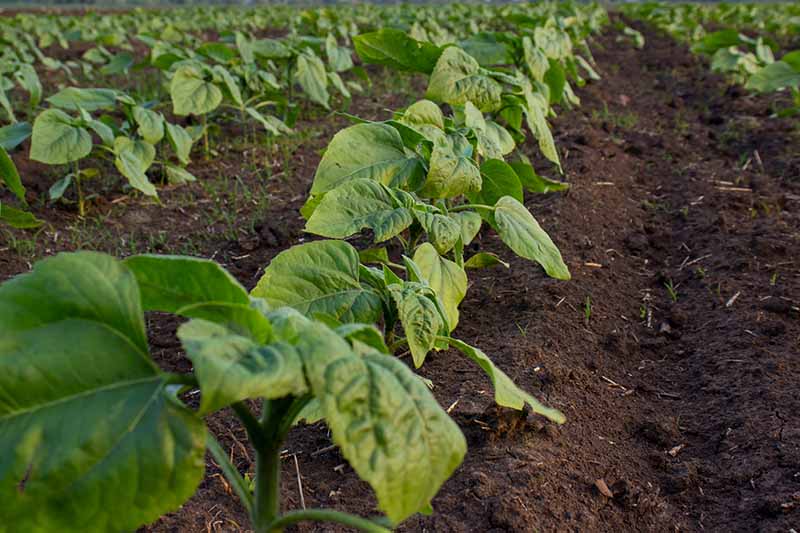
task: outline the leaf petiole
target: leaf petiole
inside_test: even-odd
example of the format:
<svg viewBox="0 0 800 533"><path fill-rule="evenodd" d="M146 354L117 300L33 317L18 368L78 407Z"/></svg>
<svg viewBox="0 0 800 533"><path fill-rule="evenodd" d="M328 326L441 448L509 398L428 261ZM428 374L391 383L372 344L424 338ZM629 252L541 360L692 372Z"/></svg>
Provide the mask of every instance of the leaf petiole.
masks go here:
<svg viewBox="0 0 800 533"><path fill-rule="evenodd" d="M271 522L267 527L266 532L279 531L283 528L300 522L309 520L336 523L358 529L368 533L390 533L391 530L379 524L372 520L342 512L326 509L307 509L288 512Z"/></svg>

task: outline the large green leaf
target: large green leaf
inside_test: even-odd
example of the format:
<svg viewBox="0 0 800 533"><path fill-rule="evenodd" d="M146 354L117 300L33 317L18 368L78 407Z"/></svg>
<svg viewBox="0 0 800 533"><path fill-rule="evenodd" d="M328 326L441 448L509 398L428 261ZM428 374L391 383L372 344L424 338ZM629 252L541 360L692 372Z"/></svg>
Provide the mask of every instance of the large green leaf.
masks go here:
<svg viewBox="0 0 800 533"><path fill-rule="evenodd" d="M549 62L546 54L539 48L534 45L530 37L524 36L522 40L523 49L525 64L528 68L531 78L537 81L543 81L545 74L549 67Z"/></svg>
<svg viewBox="0 0 800 533"><path fill-rule="evenodd" d="M401 233L413 223L412 213L394 198L390 190L382 184L369 178L360 178L345 183L325 194L308 221L305 231L330 238L344 238L359 232L364 228L373 230L375 242L383 242Z"/></svg>
<svg viewBox="0 0 800 533"><path fill-rule="evenodd" d="M193 142L191 135L181 126L166 122L166 131L168 140L181 164L186 165L190 162L190 154Z"/></svg>
<svg viewBox="0 0 800 533"><path fill-rule="evenodd" d="M460 237L462 237L462 227L460 221L450 216L432 212L426 210L414 209L414 215L428 235L429 240L439 253L445 253L452 249Z"/></svg>
<svg viewBox="0 0 800 533"><path fill-rule="evenodd" d="M205 320L193 320L179 327L178 334L188 357L192 360L202 394L199 414L206 414L220 409L238 401L253 398L275 399L291 395L300 396L308 391L301 359L292 346L284 343L261 345L246 337L241 336L222 326Z"/></svg>
<svg viewBox="0 0 800 533"><path fill-rule="evenodd" d="M37 219L32 213L9 206L0 202L0 221L13 227L19 229L31 229L39 227L45 223L41 220Z"/></svg>
<svg viewBox="0 0 800 533"><path fill-rule="evenodd" d="M510 165L499 159L489 159L482 164L480 169L482 181L482 186L480 192L469 195L470 199L473 203L477 203L492 206L503 196L509 196L520 202L523 200L523 194L522 185L518 176L515 171Z"/></svg>
<svg viewBox="0 0 800 533"><path fill-rule="evenodd" d="M226 68L221 65L215 65L212 69L215 78L222 81L223 86L227 92L228 97L239 107L244 106L243 98L237 81L227 68Z"/></svg>
<svg viewBox="0 0 800 533"><path fill-rule="evenodd" d="M71 111L76 111L80 109L90 112L102 109L111 110L115 107L118 95L118 91L112 89L92 88L83 88L69 87L62 90L46 99L51 105Z"/></svg>
<svg viewBox="0 0 800 533"><path fill-rule="evenodd" d="M472 147L462 135L446 137L445 141L435 145L430 159L430 166L426 180L419 194L429 198L450 198L466 193L479 191L481 187L481 178L479 169L473 164L471 157Z"/></svg>
<svg viewBox="0 0 800 533"><path fill-rule="evenodd" d="M341 72L346 71L353 67L353 64L350 50L345 47L339 47L335 37L332 33L329 33L326 39L325 44L326 54L328 59L328 63L335 72Z"/></svg>
<svg viewBox="0 0 800 533"><path fill-rule="evenodd" d="M421 367L427 355L436 345L437 337L445 325L435 302L424 291L430 292L430 289L418 283L407 282L402 285L390 285L389 290L396 305L398 316L402 324L415 367Z"/></svg>
<svg viewBox="0 0 800 533"><path fill-rule="evenodd" d="M530 163L525 161L517 161L509 163L517 174L524 188L530 192L539 193L545 193L561 191L569 189L569 183L552 180L537 174Z"/></svg>
<svg viewBox="0 0 800 533"><path fill-rule="evenodd" d="M132 187L149 196L157 196L157 191L145 173L155 159L155 148L145 141L137 140L132 140L126 137L117 137L114 144L115 160L115 166L122 175L127 178Z"/></svg>
<svg viewBox="0 0 800 533"><path fill-rule="evenodd" d="M324 64L320 58L312 53L308 52L298 55L295 75L297 81L311 100L328 109L330 96L327 90L327 84L328 80Z"/></svg>
<svg viewBox="0 0 800 533"><path fill-rule="evenodd" d="M428 42L421 42L412 38L402 31L393 29L382 29L378 31L359 35L352 39L357 53L364 63L385 65L398 70L414 71L428 74L432 72L438 59L442 52L440 48Z"/></svg>
<svg viewBox="0 0 800 533"><path fill-rule="evenodd" d="M222 91L212 82L207 80L200 69L191 65L184 65L175 72L170 85L170 90L173 106L173 112L177 115L201 115L211 112L219 106L223 98Z"/></svg>
<svg viewBox="0 0 800 533"><path fill-rule="evenodd" d="M466 443L458 427L438 404L423 382L404 364L392 356L374 352L359 356L340 338L319 324L309 327L299 336L297 347L303 358L315 395L319 398L326 422L330 428L333 439L360 477L368 482L376 492L379 507L393 523L398 523L413 514L429 508L431 500L443 483L460 464L466 451Z"/></svg>
<svg viewBox="0 0 800 533"><path fill-rule="evenodd" d="M461 234L462 244L465 246L469 245L479 232L483 221L481 217L478 213L471 211L462 211L458 212L452 212L448 215L460 224L461 230Z"/></svg>
<svg viewBox="0 0 800 533"><path fill-rule="evenodd" d="M35 109L41 101L42 95L42 85L34 67L28 64L24 64L19 66L15 73L15 77L23 88L25 90L29 93L29 104L31 109Z"/></svg>
<svg viewBox="0 0 800 533"><path fill-rule="evenodd" d="M504 243L510 247L517 255L537 262L544 267L547 274L553 278L565 280L570 279L570 274L562 259L560 252L548 235L540 226L533 216L522 204L512 197L506 196L496 202L494 214L494 225Z"/></svg>
<svg viewBox="0 0 800 533"><path fill-rule="evenodd" d="M453 46L445 49L439 58L431 76L426 94L427 98L440 102L462 105L469 101L475 104L480 110L485 112L497 110L501 105L502 86L493 79L485 74L476 60L458 47Z"/></svg>
<svg viewBox="0 0 800 533"><path fill-rule="evenodd" d="M515 409L522 410L527 403L533 411L544 416L552 421L560 424L564 423L566 419L560 411L544 406L529 394L518 387L503 371L496 367L492 361L484 352L457 339L449 338L448 342L478 364L490 378L495 389L495 402L499 405Z"/></svg>
<svg viewBox="0 0 800 533"><path fill-rule="evenodd" d="M540 150L545 157L560 167L560 160L550 128L546 120L546 115L548 107L548 103L541 93L534 93L531 87L525 87L525 97L526 105L524 109L525 118L529 128L538 142Z"/></svg>
<svg viewBox="0 0 800 533"><path fill-rule="evenodd" d="M419 168L419 160L406 154L402 139L396 129L380 123L364 123L351 126L337 133L328 146L317 169L311 191L312 196L328 191L347 181L359 178L369 178L386 185L399 186L406 182Z"/></svg>
<svg viewBox="0 0 800 533"><path fill-rule="evenodd" d="M24 204L26 204L25 194L25 190L15 165L10 157L4 148L0 147L0 183L4 183L15 196Z"/></svg>
<svg viewBox="0 0 800 533"><path fill-rule="evenodd" d="M761 92L771 92L790 87L800 87L800 70L797 70L787 63L781 60L767 65L759 70L749 78L745 88Z"/></svg>
<svg viewBox="0 0 800 533"><path fill-rule="evenodd" d="M69 163L86 157L92 151L92 141L91 136L87 130L75 124L74 120L61 110L57 109L48 109L39 114L34 121L30 154L31 159L52 165Z"/></svg>
<svg viewBox="0 0 800 533"><path fill-rule="evenodd" d="M260 343L266 343L271 337L271 328L268 320L252 306L248 293L235 278L213 261L183 256L141 255L127 258L124 262L136 277L141 290L143 308L147 311L161 311L192 318L200 318L220 324L240 335L245 335Z"/></svg>
<svg viewBox="0 0 800 533"><path fill-rule="evenodd" d="M163 139L164 135L164 118L160 113L140 106L133 107L133 117L137 124L140 135L150 144L155 145Z"/></svg>
<svg viewBox="0 0 800 533"><path fill-rule="evenodd" d="M413 259L424 279L436 293L442 303L448 323L449 331L453 331L457 326L459 319L458 306L466 295L467 287L467 276L463 269L453 262L441 256L430 243L423 243L415 252Z"/></svg>
<svg viewBox="0 0 800 533"><path fill-rule="evenodd" d="M32 273L16 277L0 286L0 438L3 453L0 459L0 513L5 527L12 526L14 531L129 531L179 507L191 496L204 474L205 430L202 420L183 406L168 389L167 378L150 359L136 280L126 268L109 256L87 252L58 256L38 262Z"/></svg>
<svg viewBox="0 0 800 533"><path fill-rule="evenodd" d="M292 247L276 256L267 267L263 276L250 295L262 298L272 307L291 306L307 316L325 314L345 322L376 322L382 313L382 304L378 294L360 282L359 271L359 258L357 250L346 242L329 240L312 242Z"/></svg>
<svg viewBox="0 0 800 533"><path fill-rule="evenodd" d="M30 124L26 122L19 122L17 123L8 125L0 128L0 147L8 151L11 151L32 135L32 128Z"/></svg>
<svg viewBox="0 0 800 533"><path fill-rule="evenodd" d="M492 120L486 120L482 112L475 107L471 102L467 102L464 107L465 117L465 125L473 130L477 136L478 144L478 153L482 156L488 158L502 159L503 156L513 151L515 144L514 140L506 129Z"/></svg>

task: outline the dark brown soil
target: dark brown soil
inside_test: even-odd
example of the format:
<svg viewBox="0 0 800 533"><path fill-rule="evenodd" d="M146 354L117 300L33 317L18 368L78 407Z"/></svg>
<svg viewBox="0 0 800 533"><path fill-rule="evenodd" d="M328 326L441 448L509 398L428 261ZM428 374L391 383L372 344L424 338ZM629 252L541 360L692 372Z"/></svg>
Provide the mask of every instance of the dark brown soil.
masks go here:
<svg viewBox="0 0 800 533"><path fill-rule="evenodd" d="M484 232L479 246L509 260L512 268L474 271L456 336L479 346L519 384L567 414L568 423L558 428L536 417L494 408L489 382L475 366L451 351L432 356L420 372L436 384L435 395L464 429L470 448L466 461L434 500L435 515L410 519L401 530L447 532L560 531L786 531L800 523L800 243L800 158L797 127L789 120L768 117L775 98L752 97L733 89L674 41L637 24L648 44L639 52L609 33L593 44L603 80L578 90L583 105L553 121L570 189L568 194L529 197L528 205L559 246L574 276L570 283L547 279L536 265L512 258L494 233ZM192 244L197 254L216 258L250 287L273 255L303 238L298 212L323 146L344 120L332 117L301 124L314 133L283 158L279 148L224 146L212 165L196 160L197 185L162 192L163 208L124 195L112 187L104 195L121 201L98 206L101 221L93 231L66 209L39 208L52 225L36 243L41 253L83 247L130 253L118 240L131 233L140 248L175 253ZM285 450L283 508L300 507L299 472L305 503L373 515L375 499L331 444L323 424L294 429ZM210 459L208 473L197 493L182 509L143 529L151 532L249 531L246 518ZM208 423L244 473L253 470L244 432L229 412L213 415ZM166 368L188 370L173 333L178 322L151 316L152 352ZM383 116L382 109L406 104L410 95L392 90L388 101L378 92L354 102L353 111L369 117ZM29 259L9 250L0 253L0 280L25 270ZM236 210L232 233L225 219L212 224L209 203ZM263 194L244 201L234 189L239 178L250 192L263 179ZM64 243L63 234L97 235L97 242ZM330 525L305 525L296 531L344 531ZM49 183L34 166L28 169L34 183Z"/></svg>

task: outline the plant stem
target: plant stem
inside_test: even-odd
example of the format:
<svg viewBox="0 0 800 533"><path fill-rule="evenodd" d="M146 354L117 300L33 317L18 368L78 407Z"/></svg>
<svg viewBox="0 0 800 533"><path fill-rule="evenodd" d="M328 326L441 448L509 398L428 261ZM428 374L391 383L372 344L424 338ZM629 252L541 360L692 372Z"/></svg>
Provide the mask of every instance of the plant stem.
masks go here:
<svg viewBox="0 0 800 533"><path fill-rule="evenodd" d="M202 114L203 133L204 147L205 159L208 160L210 159L210 155L209 140L207 120L207 114Z"/></svg>
<svg viewBox="0 0 800 533"><path fill-rule="evenodd" d="M485 205L477 204L463 204L450 208L449 212L456 212L465 210L470 209L476 209L481 210L479 209L494 211L495 209L494 207Z"/></svg>
<svg viewBox="0 0 800 533"><path fill-rule="evenodd" d="M80 180L79 161L75 161L74 166L74 176L78 198L79 216L84 218L85 214L85 204Z"/></svg>
<svg viewBox="0 0 800 533"><path fill-rule="evenodd" d="M355 528L368 533L390 533L391 530L384 527L371 520L357 516L333 510L323 509L308 509L289 512L276 519L271 523L266 531L271 532L276 532L281 531L284 527L308 520L332 522Z"/></svg>
<svg viewBox="0 0 800 533"><path fill-rule="evenodd" d="M217 463L218 463L225 477L229 482L233 490L237 495L249 514L253 512L253 500L250 490L245 481L234 466L230 461L227 455L214 436L209 433L207 439L207 447Z"/></svg>
<svg viewBox="0 0 800 533"><path fill-rule="evenodd" d="M281 442L273 441L269 445L257 450L256 454L255 491L255 496L251 519L256 533L269 533L274 529L271 525L278 517L280 510L280 477L281 471L280 448Z"/></svg>

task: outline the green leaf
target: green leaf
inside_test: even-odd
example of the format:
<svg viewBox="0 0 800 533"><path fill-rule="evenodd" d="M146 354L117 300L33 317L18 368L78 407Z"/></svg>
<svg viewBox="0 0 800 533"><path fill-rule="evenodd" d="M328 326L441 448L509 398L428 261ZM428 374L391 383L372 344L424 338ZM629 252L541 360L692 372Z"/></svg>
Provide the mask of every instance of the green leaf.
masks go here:
<svg viewBox="0 0 800 533"><path fill-rule="evenodd" d="M350 180L325 194L306 224L306 231L329 238L346 238L366 228L373 230L375 242L383 242L401 233L413 223L412 213L405 207L400 205L386 186L369 178Z"/></svg>
<svg viewBox="0 0 800 533"><path fill-rule="evenodd" d="M462 227L459 221L446 215L420 210L414 210L414 215L427 233L429 240L439 253L443 254L449 251L455 246L456 242L462 235Z"/></svg>
<svg viewBox="0 0 800 533"><path fill-rule="evenodd" d="M523 50L525 63L533 80L539 81L543 81L545 74L550 67L548 59L545 53L539 48L534 45L530 37L524 36L522 40Z"/></svg>
<svg viewBox="0 0 800 533"><path fill-rule="evenodd" d="M37 219L32 213L9 206L0 202L0 221L4 222L12 227L19 229L33 229L39 227L45 223L41 220Z"/></svg>
<svg viewBox="0 0 800 533"><path fill-rule="evenodd" d="M346 99L351 99L352 95L339 74L336 72L326 72L328 79L331 83Z"/></svg>
<svg viewBox="0 0 800 533"><path fill-rule="evenodd" d="M91 119L86 122L86 126L96 133L100 138L104 146L113 147L115 140L114 132L111 127L99 120Z"/></svg>
<svg viewBox="0 0 800 533"><path fill-rule="evenodd" d="M90 112L102 109L111 110L115 109L118 93L118 91L112 89L90 88L82 88L70 87L61 90L54 95L47 98L47 102L56 107L71 111L76 111L80 109Z"/></svg>
<svg viewBox="0 0 800 533"><path fill-rule="evenodd" d="M484 74L477 61L455 45L445 49L439 58L431 75L426 95L428 99L453 105L463 105L468 101L472 102L482 111L486 112L498 110L501 105L502 86L492 78Z"/></svg>
<svg viewBox="0 0 800 533"><path fill-rule="evenodd" d="M4 148L0 147L0 182L4 183L15 196L25 205L27 205L25 197L25 189L22 184L21 179L14 163Z"/></svg>
<svg viewBox="0 0 800 533"><path fill-rule="evenodd" d="M448 342L478 364L486 373L491 380L495 390L495 402L499 405L519 410L523 409L525 404L529 405L534 412L539 414L558 424L563 424L566 420L564 416L560 411L544 406L529 394L519 388L503 371L496 367L489 357L480 350L457 339L448 338Z"/></svg>
<svg viewBox="0 0 800 533"><path fill-rule="evenodd" d="M28 64L23 64L18 66L15 75L16 78L25 91L29 92L29 105L31 109L35 109L41 101L42 95L42 85L34 67Z"/></svg>
<svg viewBox="0 0 800 533"><path fill-rule="evenodd" d="M319 398L324 416L335 442L360 477L369 483L376 492L379 507L393 523L399 523L411 515L426 508L443 483L460 464L466 451L466 443L458 427L438 404L423 382L398 359L384 354L371 353L361 356L354 354L339 337L322 327L312 325L300 336L297 347L303 358L315 395Z"/></svg>
<svg viewBox="0 0 800 533"><path fill-rule="evenodd" d="M223 85L232 101L240 107L244 106L244 102L242 96L238 83L231 73L224 67L220 65L215 65L212 69L213 74L222 80Z"/></svg>
<svg viewBox="0 0 800 533"><path fill-rule="evenodd" d="M133 116L138 126L139 133L145 141L153 145L161 141L164 136L164 117L159 113L140 106L133 107Z"/></svg>
<svg viewBox="0 0 800 533"><path fill-rule="evenodd" d="M566 190L570 187L569 183L561 182L557 181L538 175L530 164L524 161L515 161L510 164L519 178L524 188L531 192L538 193L543 193L556 192Z"/></svg>
<svg viewBox="0 0 800 533"><path fill-rule="evenodd" d="M173 113L183 116L192 114L197 115L207 114L219 106L223 98L222 92L214 83L207 81L199 69L191 65L184 65L175 72L170 85L170 90L173 106Z"/></svg>
<svg viewBox="0 0 800 533"><path fill-rule="evenodd" d="M397 307L399 318L402 324L414 363L417 368L421 367L428 353L435 348L437 337L445 325L434 300L430 299L424 292L431 290L419 283L407 282L402 285L389 285L389 291Z"/></svg>
<svg viewBox="0 0 800 533"><path fill-rule="evenodd" d="M300 396L308 391L303 370L302 360L290 344L278 343L262 346L247 338L236 334L224 327L206 320L193 320L179 327L178 334L188 357L192 360L202 394L199 414L204 415L218 410L238 401L254 398L276 399L291 395Z"/></svg>
<svg viewBox="0 0 800 533"><path fill-rule="evenodd" d="M291 57L292 53L289 48L278 40L270 39L260 39L252 42L253 52L257 55L265 59L286 59Z"/></svg>
<svg viewBox="0 0 800 533"><path fill-rule="evenodd" d="M135 58L133 54L129 52L123 51L113 56L107 64L100 68L100 72L105 75L112 75L127 74L130 69L134 64Z"/></svg>
<svg viewBox="0 0 800 533"><path fill-rule="evenodd" d="M384 247L378 247L374 248L371 248L359 251L359 259L361 263L374 263L385 264L390 262L387 249Z"/></svg>
<svg viewBox="0 0 800 533"><path fill-rule="evenodd" d="M298 55L295 76L297 81L311 100L321 105L326 109L329 109L329 94L327 90L327 82L328 80L324 64L320 58L312 53L308 52Z"/></svg>
<svg viewBox="0 0 800 533"><path fill-rule="evenodd" d="M168 140L181 164L186 165L190 163L190 154L193 142L194 142L192 137L182 126L173 124L165 121L166 127L166 131Z"/></svg>
<svg viewBox="0 0 800 533"><path fill-rule="evenodd" d="M359 259L357 250L343 241L316 241L292 247L281 253L272 260L251 295L264 299L271 307L290 306L307 316L318 314L328 315L344 322L361 322L374 323L382 314L382 305L379 295L368 287L362 285L359 278Z"/></svg>
<svg viewBox="0 0 800 533"><path fill-rule="evenodd" d="M136 282L132 274L115 259L101 254L86 252L56 256L37 263L32 273L16 277L0 286L0 388L5 392L0 402L0 446L5 452L0 462L0 511L6 523L21 531L130 531L176 509L192 495L203 476L206 432L202 420L182 405L169 390L167 378L150 359Z"/></svg>
<svg viewBox="0 0 800 533"><path fill-rule="evenodd" d="M746 85L746 89L762 92L773 92L784 88L791 87L795 88L800 87L800 72L787 63L781 60L770 64L762 68L750 77Z"/></svg>
<svg viewBox="0 0 800 533"><path fill-rule="evenodd" d="M485 252L479 252L468 259L464 264L464 268L480 269L500 265L510 268L509 264L501 260L496 254Z"/></svg>
<svg viewBox="0 0 800 533"><path fill-rule="evenodd" d="M235 59L238 54L229 46L221 42L207 42L197 48L198 53L223 64L228 63Z"/></svg>
<svg viewBox="0 0 800 533"><path fill-rule="evenodd" d="M145 141L136 141L123 137L119 137L115 140L114 151L116 155L115 160L115 166L122 175L127 178L131 186L136 189L149 196L157 196L157 192L155 188L148 178L145 173L152 163L155 157L155 148Z"/></svg>
<svg viewBox="0 0 800 533"><path fill-rule="evenodd" d="M437 104L429 100L424 99L416 102L407 108L402 116L402 122L415 127L422 126L432 126L443 132L445 127L443 113Z"/></svg>
<svg viewBox="0 0 800 533"><path fill-rule="evenodd" d="M566 74L562 66L556 60L550 60L550 66L544 76L543 80L550 89L549 94L550 95L549 102L551 104L559 103L562 100L566 83Z"/></svg>
<svg viewBox="0 0 800 533"><path fill-rule="evenodd" d="M135 275L141 290L142 304L145 311L161 311L192 318L200 318L220 324L238 334L247 336L262 344L271 338L271 326L264 316L252 307L249 295L235 278L213 261L189 257L176 256L140 255L127 258L124 263Z"/></svg>
<svg viewBox="0 0 800 533"><path fill-rule="evenodd" d="M248 107L245 108L245 112L260 123L264 128L267 131L276 136L283 134L290 134L294 131L279 119L271 115L264 115L254 108Z"/></svg>
<svg viewBox="0 0 800 533"><path fill-rule="evenodd" d="M31 159L52 165L69 163L86 157L91 152L92 146L91 135L84 128L75 126L72 118L62 111L57 109L48 109L39 114L34 122L30 155Z"/></svg>
<svg viewBox="0 0 800 533"><path fill-rule="evenodd" d="M349 50L345 47L339 47L335 37L332 33L329 33L326 39L325 46L328 63L335 72L342 72L348 70L353 67L352 57Z"/></svg>
<svg viewBox="0 0 800 533"><path fill-rule="evenodd" d="M466 295L467 287L467 276L463 269L453 262L441 256L430 243L423 243L415 252L413 260L419 268L420 273L441 300L446 316L450 332L455 329L459 320L458 306Z"/></svg>
<svg viewBox="0 0 800 533"><path fill-rule="evenodd" d="M479 169L473 163L471 157L471 147L466 139L462 135L446 137L446 142L435 145L430 160L430 166L426 180L419 194L428 198L451 198L466 193L479 191L481 187L481 178Z"/></svg>
<svg viewBox="0 0 800 533"><path fill-rule="evenodd" d="M249 305L250 300L247 291L232 275L213 261L196 258L180 256L138 255L126 259L124 263L135 275L140 288L143 310L148 311L157 311L180 314L182 309L202 303L229 303Z"/></svg>
<svg viewBox="0 0 800 533"><path fill-rule="evenodd" d="M478 143L478 151L480 155L487 158L502 159L503 156L511 152L515 146L515 142L507 130L495 122L490 120L486 120L481 112L471 102L467 102L464 107L465 121L466 126L473 129L477 137Z"/></svg>
<svg viewBox="0 0 800 533"><path fill-rule="evenodd" d="M524 108L525 117L529 128L538 142L540 150L545 157L560 167L560 160L550 128L545 118L548 107L547 102L540 93L533 93L532 88L526 86L525 91L526 106Z"/></svg>
<svg viewBox="0 0 800 533"><path fill-rule="evenodd" d="M557 279L570 280L570 274L562 259L560 252L548 235L524 206L514 198L506 196L500 199L495 205L494 218L494 225L504 243L510 247L517 255L537 262L542 265L549 276Z"/></svg>
<svg viewBox="0 0 800 533"><path fill-rule="evenodd" d="M73 179L73 174L68 174L68 175L54 183L49 189L48 193L50 201L55 201L61 199L69 187L72 183Z"/></svg>
<svg viewBox="0 0 800 533"><path fill-rule="evenodd" d="M30 124L26 122L19 122L17 123L6 126L0 128L0 147L10 152L32 135L32 128Z"/></svg>
<svg viewBox="0 0 800 533"><path fill-rule="evenodd" d="M364 63L385 65L397 70L421 72L428 74L432 72L438 59L442 52L440 48L428 42L421 42L412 38L402 31L393 29L382 29L378 31L355 36L353 42L357 53Z"/></svg>
<svg viewBox="0 0 800 533"><path fill-rule="evenodd" d="M461 234L462 244L465 246L469 245L479 232L483 221L481 217L478 213L471 211L462 211L453 213L452 211L449 216L459 223L461 230Z"/></svg>
<svg viewBox="0 0 800 533"><path fill-rule="evenodd" d="M511 166L503 161L498 159L489 159L482 164L480 169L482 181L482 187L480 192L469 195L471 203L474 203L494 206L501 197L505 196L509 196L515 199L519 202L523 202L523 192L519 177Z"/></svg>
<svg viewBox="0 0 800 533"><path fill-rule="evenodd" d="M196 181L196 177L183 168L169 164L165 164L168 182L174 185L181 185L187 183Z"/></svg>
<svg viewBox="0 0 800 533"><path fill-rule="evenodd" d="M329 191L347 181L360 178L369 178L385 185L396 187L406 182L414 173L419 171L419 159L407 156L402 139L396 129L380 123L365 123L354 125L338 132L328 146L317 169L311 191L312 196Z"/></svg>

